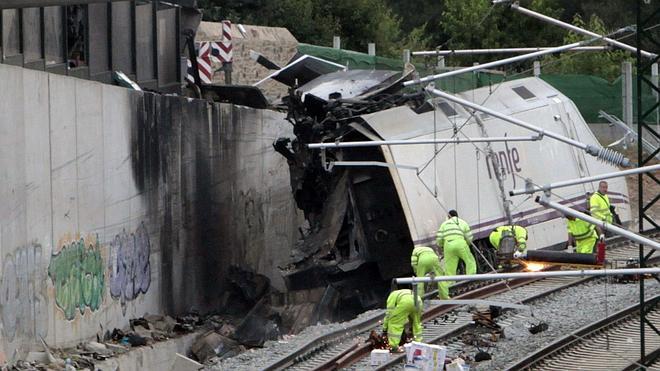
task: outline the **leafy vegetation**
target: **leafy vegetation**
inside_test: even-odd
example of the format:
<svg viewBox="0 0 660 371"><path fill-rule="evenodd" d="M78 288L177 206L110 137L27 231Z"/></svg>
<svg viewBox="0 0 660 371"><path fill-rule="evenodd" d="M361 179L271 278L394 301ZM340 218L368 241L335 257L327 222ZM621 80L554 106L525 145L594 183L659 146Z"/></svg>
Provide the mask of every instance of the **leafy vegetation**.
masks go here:
<svg viewBox="0 0 660 371"><path fill-rule="evenodd" d="M285 27L301 42L319 45L331 45L333 35L342 36L342 48L366 52L368 42L376 42L378 55L398 57L404 48L414 50L439 48L446 49L463 49L536 46L552 46L583 40L583 36L574 34L512 11L505 5L492 6L489 0L388 0L197 0L206 20L216 21L227 19L240 23ZM634 11L631 3L625 0L520 0L521 5L547 15L605 34L634 22ZM605 53L585 53L545 57L543 64L550 63L548 71L564 73L588 73L611 79L619 74L621 61L630 57L623 51L609 51ZM453 57L448 60L449 64L462 65L491 60L502 56L481 56Z"/></svg>

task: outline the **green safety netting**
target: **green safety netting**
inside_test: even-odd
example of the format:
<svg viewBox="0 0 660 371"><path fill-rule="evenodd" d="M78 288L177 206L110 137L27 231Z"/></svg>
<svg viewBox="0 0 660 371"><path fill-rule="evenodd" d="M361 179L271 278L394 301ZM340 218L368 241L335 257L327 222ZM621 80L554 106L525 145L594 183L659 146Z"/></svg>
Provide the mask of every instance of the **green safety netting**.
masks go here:
<svg viewBox="0 0 660 371"><path fill-rule="evenodd" d="M617 79L613 83L595 76L585 75L563 75L541 74L541 78L567 96L575 103L585 120L590 123L601 123L607 121L598 117L598 111L603 110L620 118L622 117L622 78ZM358 52L306 44L301 44L297 47L300 53L307 54L345 65L350 69L376 69L403 70L403 61L399 59L380 57ZM467 73L436 81L436 86L445 91L458 92L496 84L502 81L525 77L530 74L506 76L482 71L475 73ZM643 106L646 111L654 106L656 100L649 86L645 83L642 90ZM433 69L423 64L415 63L415 67L420 76L424 76L434 73ZM636 122L636 76L633 76L633 93L634 119Z"/></svg>
<svg viewBox="0 0 660 371"><path fill-rule="evenodd" d="M587 75L541 75L540 77L572 100L576 105L587 122L592 123L600 123L608 121L598 117L598 111L602 110L617 117L622 118L622 79L618 78L613 83L599 77ZM642 104L645 110L652 108L656 101L649 84L642 84ZM636 99L637 95L637 89L636 76L633 75L633 104L634 120L636 123L637 105Z"/></svg>

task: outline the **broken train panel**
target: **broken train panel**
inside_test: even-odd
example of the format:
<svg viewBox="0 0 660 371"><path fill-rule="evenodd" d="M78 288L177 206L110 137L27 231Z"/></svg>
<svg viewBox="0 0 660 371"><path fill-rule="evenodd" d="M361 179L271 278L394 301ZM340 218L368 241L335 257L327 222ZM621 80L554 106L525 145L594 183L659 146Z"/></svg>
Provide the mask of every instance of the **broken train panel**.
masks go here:
<svg viewBox="0 0 660 371"><path fill-rule="evenodd" d="M434 245L437 228L445 219L448 209L457 209L460 216L472 226L476 238L485 238L494 228L507 222L494 167L502 168L504 191L524 187L526 177L541 185L558 181L616 171L616 167L601 162L578 149L547 137L540 141L490 143L495 156L488 158L485 143L381 146L387 160L391 164L414 166L417 170L394 167L390 169L414 244ZM461 97L536 125L546 130L557 132L587 144L599 144L572 101L538 78L527 78L462 93ZM438 109L418 114L408 107L403 106L363 116L364 121L383 139L414 139L451 138L456 129L459 137L508 136L532 136L536 133L478 112L484 130L467 111L457 104L435 99ZM565 220L555 211L546 209L534 202L533 197L519 196L511 198L512 217L515 223L528 227L530 238L529 249L561 245L566 239ZM597 182L553 190L553 198L563 204L581 208L588 207L586 195L597 190ZM610 199L624 223L630 220L630 214L626 184L622 177L609 180Z"/></svg>
<svg viewBox="0 0 660 371"><path fill-rule="evenodd" d="M400 84L408 75L392 71L370 71L350 70L327 74L300 87L292 87L291 92L284 100L288 113L287 118L293 125L296 138L280 138L274 144L275 149L287 158L290 169L292 190L298 207L304 212L308 225L301 233L301 239L295 248L290 265L282 267L288 290L301 290L322 286L334 287L328 293L336 291L343 301L357 301L363 309L380 305L382 296L389 290L389 279L412 273L408 258L413 246L410 232L389 171L382 167L326 167L327 161L373 161L384 163L385 159L379 148L354 148L349 150L320 152L306 148L307 143L341 140L345 141L368 140L369 132L359 125L364 122L360 115L407 104L417 108L424 103L424 93L400 94Z"/></svg>

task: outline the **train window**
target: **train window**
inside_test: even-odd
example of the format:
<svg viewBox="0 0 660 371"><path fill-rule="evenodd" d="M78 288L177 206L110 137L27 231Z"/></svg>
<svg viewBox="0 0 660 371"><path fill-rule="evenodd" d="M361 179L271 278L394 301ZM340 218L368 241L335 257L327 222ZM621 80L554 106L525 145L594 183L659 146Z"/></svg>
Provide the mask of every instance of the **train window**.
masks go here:
<svg viewBox="0 0 660 371"><path fill-rule="evenodd" d="M511 89L516 93L522 98L526 100L531 99L536 97L533 93L523 86L518 86L520 87L515 87Z"/></svg>
<svg viewBox="0 0 660 371"><path fill-rule="evenodd" d="M439 107L447 117L450 117L458 115L458 113L446 102L440 102L438 105Z"/></svg>

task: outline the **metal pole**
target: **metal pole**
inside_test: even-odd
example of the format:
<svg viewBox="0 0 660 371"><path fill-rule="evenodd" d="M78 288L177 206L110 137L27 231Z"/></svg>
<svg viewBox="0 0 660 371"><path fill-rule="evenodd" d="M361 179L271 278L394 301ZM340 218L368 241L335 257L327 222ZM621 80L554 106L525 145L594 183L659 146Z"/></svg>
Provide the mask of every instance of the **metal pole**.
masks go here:
<svg viewBox="0 0 660 371"><path fill-rule="evenodd" d="M462 55L485 54L502 54L527 53L546 50L556 48L554 47L529 47L525 48L504 48L482 49L468 49L446 50L420 51L412 52L412 56L429 56ZM573 48L567 51L603 51L611 49L607 46L583 46Z"/></svg>
<svg viewBox="0 0 660 371"><path fill-rule="evenodd" d="M642 92L642 82L641 78L644 73L643 69L642 50L639 48L642 44L643 21L642 20L642 0L635 1L636 7L636 24L638 28L641 27L636 34L636 44L638 48L636 52L637 80L637 102L638 108L637 112L638 138L637 146L638 166L642 166L644 162L642 147L644 127L644 122ZM646 317L645 308L645 285L644 280L640 280L639 284L640 332L640 363L644 365L646 361L645 342L645 321ZM640 233L644 232L644 218L645 214L644 203L644 188L643 175L639 174L637 179L638 183L638 230ZM645 267L646 258L642 243L640 242L638 252L640 268Z"/></svg>
<svg viewBox="0 0 660 371"><path fill-rule="evenodd" d="M403 50L403 54L402 56L404 65L408 63L410 63L411 54L409 49L405 49Z"/></svg>
<svg viewBox="0 0 660 371"><path fill-rule="evenodd" d="M313 149L338 148L371 147L385 145L411 145L426 144L449 143L453 143L457 144L462 143L489 142L503 142L526 141L533 141L540 140L542 136L534 136L530 137L503 137L481 138L462 138L432 139L398 140L366 141L313 143L307 144L308 148Z"/></svg>
<svg viewBox="0 0 660 371"><path fill-rule="evenodd" d="M633 97L632 90L633 92L632 79L632 64L629 62L622 62L622 105L623 121L628 127L632 128L633 122Z"/></svg>
<svg viewBox="0 0 660 371"><path fill-rule="evenodd" d="M552 208L563 213L588 222L597 226L603 230L611 232L629 239L636 242L650 247L657 250L660 250L660 243L634 233L622 228L613 225L597 219L589 215L581 213L558 203L549 200L547 196L536 197L536 202L544 206Z"/></svg>
<svg viewBox="0 0 660 371"><path fill-rule="evenodd" d="M659 77L658 76L658 63L653 63L651 67L651 81L654 87L658 88ZM656 131L660 133L660 109L656 108ZM655 102L658 103L660 96L656 90L653 90L653 95L655 99Z"/></svg>
<svg viewBox="0 0 660 371"><path fill-rule="evenodd" d="M333 48L336 49L341 49L341 41L340 36L333 36Z"/></svg>
<svg viewBox="0 0 660 371"><path fill-rule="evenodd" d="M607 173L599 175L588 177L562 181L541 186L534 186L513 190L509 192L510 197L523 194L530 194L541 191L546 191L558 188L587 183L595 181L619 177L635 174L637 174L660 170L660 164L654 165L615 172Z"/></svg>
<svg viewBox="0 0 660 371"><path fill-rule="evenodd" d="M487 167L489 160L492 164L493 170L498 187L499 195L501 197L503 209L509 225L513 225L513 220L511 212L511 204L506 195L504 188L503 176L504 170L497 154L494 152L490 143L485 143L486 155L485 159ZM478 115L474 114L476 112L470 112L474 118L483 136L488 136L483 120Z"/></svg>
<svg viewBox="0 0 660 371"><path fill-rule="evenodd" d="M384 162L374 161L334 161L327 164L326 170L330 171L332 168L337 166L342 167L360 167L371 166L380 167L397 168L409 170L413 170L418 171L419 169L417 166L400 164L396 164Z"/></svg>
<svg viewBox="0 0 660 371"><path fill-rule="evenodd" d="M407 284L432 283L444 281L478 281L502 279L539 278L562 277L581 277L604 276L627 275L660 274L660 267L653 267L651 268L640 268L608 269L577 270L557 271L526 272L506 273L489 273L469 275L456 275L428 277L406 277L393 279L399 285Z"/></svg>
<svg viewBox="0 0 660 371"><path fill-rule="evenodd" d="M540 76L541 72L541 66L539 61L534 61L533 64L533 75L537 77Z"/></svg>
<svg viewBox="0 0 660 371"><path fill-rule="evenodd" d="M612 124L626 131L626 136L630 134L635 138L637 137L637 131L633 129L615 116L611 115L604 111L600 110L598 116L604 118ZM642 145L650 154L655 153L657 147L652 144L646 139L642 138ZM660 159L660 152L655 157L656 159ZM660 132L660 130L657 131Z"/></svg>
<svg viewBox="0 0 660 371"><path fill-rule="evenodd" d="M376 54L376 47L375 43L368 43L368 55L373 56L377 55Z"/></svg>
<svg viewBox="0 0 660 371"><path fill-rule="evenodd" d="M442 56L438 55L437 60L436 67L440 69L444 69L445 67L445 60L444 56Z"/></svg>
<svg viewBox="0 0 660 371"><path fill-rule="evenodd" d="M558 20L522 7L517 3L512 3L511 8L521 13L551 24L570 30L576 33L594 37L602 38L602 40L610 44L634 53L638 52L636 48L627 44L621 42L587 30L564 22ZM641 53L644 57L650 58L654 58L658 55L642 50Z"/></svg>
<svg viewBox="0 0 660 371"><path fill-rule="evenodd" d="M423 78L404 82L403 86L408 86L416 84L420 84L430 82L437 79L448 77L464 73L498 66L511 63L530 59L549 54L560 52L591 43L600 40L597 38L587 40L566 45L517 56L512 57L487 63L455 70L434 75L427 76Z"/></svg>
<svg viewBox="0 0 660 371"><path fill-rule="evenodd" d="M499 118L503 120L552 138L584 150L586 152L591 155L614 164L624 166L630 166L630 161L622 155L612 150L582 143L554 132L544 130L536 126L515 118L461 98L444 92L429 86L425 89L435 95L469 108L486 113L491 116Z"/></svg>

